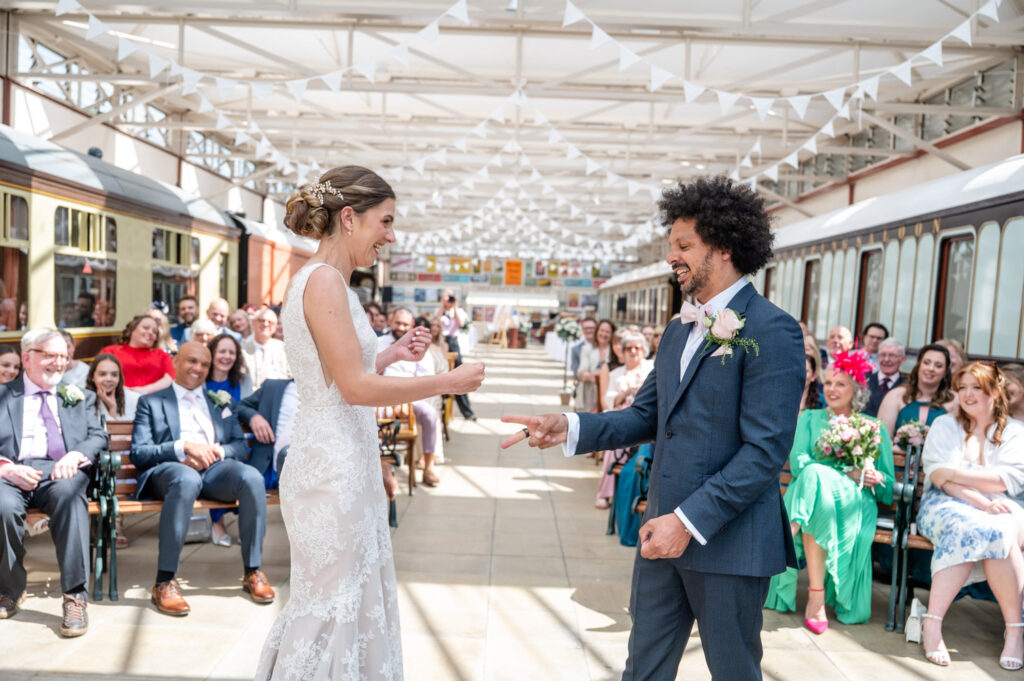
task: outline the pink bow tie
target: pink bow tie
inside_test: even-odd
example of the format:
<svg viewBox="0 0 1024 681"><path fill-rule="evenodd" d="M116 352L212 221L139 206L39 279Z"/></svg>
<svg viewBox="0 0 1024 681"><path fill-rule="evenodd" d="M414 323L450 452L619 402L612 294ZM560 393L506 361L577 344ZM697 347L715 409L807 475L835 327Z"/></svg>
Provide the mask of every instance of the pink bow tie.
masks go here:
<svg viewBox="0 0 1024 681"><path fill-rule="evenodd" d="M710 305L707 304L699 306L694 305L690 302L684 301L680 307L679 317L682 324L686 324L701 321L706 317L710 315Z"/></svg>

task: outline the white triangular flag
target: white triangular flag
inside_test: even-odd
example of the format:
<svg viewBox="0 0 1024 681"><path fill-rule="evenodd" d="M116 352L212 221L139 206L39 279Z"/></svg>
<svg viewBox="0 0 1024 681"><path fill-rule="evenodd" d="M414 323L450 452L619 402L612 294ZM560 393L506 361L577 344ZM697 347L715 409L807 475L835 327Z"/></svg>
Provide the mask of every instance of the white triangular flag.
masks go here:
<svg viewBox="0 0 1024 681"><path fill-rule="evenodd" d="M217 122L216 120L215 129L218 130L222 130L227 128L232 125L230 120L221 113L218 113Z"/></svg>
<svg viewBox="0 0 1024 681"><path fill-rule="evenodd" d="M636 182L632 180L628 180L627 185L628 195L631 197L635 195L639 191L641 187L640 183Z"/></svg>
<svg viewBox="0 0 1024 681"><path fill-rule="evenodd" d="M581 209L580 209L574 204L570 204L570 218L573 219L582 213Z"/></svg>
<svg viewBox="0 0 1024 681"><path fill-rule="evenodd" d="M978 14L991 18L995 23L1000 21L998 12L998 8L996 0L990 0L978 9Z"/></svg>
<svg viewBox="0 0 1024 681"><path fill-rule="evenodd" d="M972 46L971 23L970 19L963 22L955 28L949 33L950 36L955 37L966 43L968 46Z"/></svg>
<svg viewBox="0 0 1024 681"><path fill-rule="evenodd" d="M934 43L925 50L920 53L920 56L930 60L940 67L943 67L943 60L942 41L940 40Z"/></svg>
<svg viewBox="0 0 1024 681"><path fill-rule="evenodd" d="M859 85L871 98L877 101L878 97L878 91L880 79L879 75L860 81Z"/></svg>
<svg viewBox="0 0 1024 681"><path fill-rule="evenodd" d="M472 177L468 177L463 180L461 184L472 191L475 187L475 181Z"/></svg>
<svg viewBox="0 0 1024 681"><path fill-rule="evenodd" d="M298 79L286 81L285 84L288 89L297 101L301 102L305 94L309 81L308 77L305 79Z"/></svg>
<svg viewBox="0 0 1024 681"><path fill-rule="evenodd" d="M425 160L422 158L420 158L410 164L413 168L420 176L424 176L425 164Z"/></svg>
<svg viewBox="0 0 1024 681"><path fill-rule="evenodd" d="M842 106L845 94L845 88L838 88L823 93L823 95L830 104L838 111Z"/></svg>
<svg viewBox="0 0 1024 681"><path fill-rule="evenodd" d="M405 218L407 216L409 208L408 205L398 205L397 209L401 217Z"/></svg>
<svg viewBox="0 0 1024 681"><path fill-rule="evenodd" d="M801 119L804 118L812 96L806 95L801 96L788 97L787 99L792 107Z"/></svg>
<svg viewBox="0 0 1024 681"><path fill-rule="evenodd" d="M545 182L542 188L542 195L547 195L555 192L553 186Z"/></svg>
<svg viewBox="0 0 1024 681"><path fill-rule="evenodd" d="M799 167L799 161L798 152L794 151L783 159L782 162L796 169L800 168Z"/></svg>
<svg viewBox="0 0 1024 681"><path fill-rule="evenodd" d="M264 136L258 141L255 153L256 157L260 158L270 153L274 149L266 136Z"/></svg>
<svg viewBox="0 0 1024 681"><path fill-rule="evenodd" d="M181 95L187 95L196 92L196 86L204 76L202 73L188 68L182 68L181 72L182 80L182 86Z"/></svg>
<svg viewBox="0 0 1024 681"><path fill-rule="evenodd" d="M650 88L652 92L661 88L664 83L674 76L672 73L653 64L651 64Z"/></svg>
<svg viewBox="0 0 1024 681"><path fill-rule="evenodd" d="M743 167L753 168L753 164L750 155L748 154L741 160L740 165Z"/></svg>
<svg viewBox="0 0 1024 681"><path fill-rule="evenodd" d="M771 98L749 97L755 108L761 120L765 120L775 100Z"/></svg>
<svg viewBox="0 0 1024 681"><path fill-rule="evenodd" d="M264 81L250 81L249 84L252 90L253 95L261 102L265 102L272 90L272 84Z"/></svg>
<svg viewBox="0 0 1024 681"><path fill-rule="evenodd" d="M650 185L649 184L648 189L651 200L658 200L662 193L660 188L656 186Z"/></svg>
<svg viewBox="0 0 1024 681"><path fill-rule="evenodd" d="M539 172L535 167L532 171L528 181L531 182L536 182L542 180L542 177Z"/></svg>
<svg viewBox="0 0 1024 681"><path fill-rule="evenodd" d="M490 159L487 165L494 165L502 168L503 164L500 152Z"/></svg>
<svg viewBox="0 0 1024 681"><path fill-rule="evenodd" d="M409 56L407 43L402 42L392 48L389 53L391 57L400 62L405 66L409 66Z"/></svg>
<svg viewBox="0 0 1024 681"><path fill-rule="evenodd" d="M478 170L475 174L485 180L489 179L489 171L486 165Z"/></svg>
<svg viewBox="0 0 1024 681"><path fill-rule="evenodd" d="M420 201L422 202L415 202L414 207L422 214L426 214L427 206L426 202Z"/></svg>
<svg viewBox="0 0 1024 681"><path fill-rule="evenodd" d="M615 185L619 183L622 179L622 177L615 173L609 171L606 176L604 183L604 187L610 187Z"/></svg>
<svg viewBox="0 0 1024 681"><path fill-rule="evenodd" d="M486 123L482 122L473 128L473 133L479 137L483 138L487 138L488 133Z"/></svg>
<svg viewBox="0 0 1024 681"><path fill-rule="evenodd" d="M437 160L442 166L447 164L447 148L442 148L433 154L433 158Z"/></svg>
<svg viewBox="0 0 1024 681"><path fill-rule="evenodd" d="M582 155L582 154L575 145L570 144L567 149L567 159L571 160L576 158Z"/></svg>
<svg viewBox="0 0 1024 681"><path fill-rule="evenodd" d="M535 113L534 124L539 126L548 124L548 120L546 117L541 111L537 110Z"/></svg>
<svg viewBox="0 0 1024 681"><path fill-rule="evenodd" d="M466 137L462 137L455 141L452 145L456 149L462 152L467 152L467 141Z"/></svg>
<svg viewBox="0 0 1024 681"><path fill-rule="evenodd" d="M770 179L774 182L777 182L779 177L779 164L774 164L765 170L764 173Z"/></svg>
<svg viewBox="0 0 1024 681"><path fill-rule="evenodd" d="M390 169L391 174L397 182L401 182L404 175L404 166L395 166Z"/></svg>
<svg viewBox="0 0 1024 681"><path fill-rule="evenodd" d="M619 71L622 72L630 67L642 59L638 55L621 43L619 45L620 50L619 57Z"/></svg>
<svg viewBox="0 0 1024 681"><path fill-rule="evenodd" d="M889 72L908 86L912 85L912 62L907 60L891 68Z"/></svg>
<svg viewBox="0 0 1024 681"><path fill-rule="evenodd" d="M208 112L214 109L213 105L206 96L200 93L200 103L197 112L201 114Z"/></svg>
<svg viewBox="0 0 1024 681"><path fill-rule="evenodd" d="M566 6L563 21L563 27L568 26L582 19L586 18L584 14L569 0L566 0Z"/></svg>
<svg viewBox="0 0 1024 681"><path fill-rule="evenodd" d="M141 48L132 41L123 37L118 37L118 49L117 60L122 61Z"/></svg>
<svg viewBox="0 0 1024 681"><path fill-rule="evenodd" d="M816 138L813 134L802 146L801 149L805 149L809 151L813 154L817 154L817 145Z"/></svg>
<svg viewBox="0 0 1024 681"><path fill-rule="evenodd" d="M343 75L346 71L342 69L320 76L320 78L331 91L337 92L340 88Z"/></svg>
<svg viewBox="0 0 1024 681"><path fill-rule="evenodd" d="M585 174L589 175L601 168L600 164L588 157L585 158L586 163Z"/></svg>
<svg viewBox="0 0 1024 681"><path fill-rule="evenodd" d="M834 123L834 119L830 119L821 130L821 133L827 135L832 138L836 137L835 136Z"/></svg>
<svg viewBox="0 0 1024 681"><path fill-rule="evenodd" d="M705 86L687 81L684 80L684 90L686 103L690 103L699 97L705 90Z"/></svg>
<svg viewBox="0 0 1024 681"><path fill-rule="evenodd" d="M721 112L723 116L731 109L738 99L739 95L734 93L720 90L715 90L720 106Z"/></svg>
<svg viewBox="0 0 1024 681"><path fill-rule="evenodd" d="M467 8L467 0L458 0L458 1L447 10L446 10L445 14L453 17L464 23L468 24L469 22Z"/></svg>
<svg viewBox="0 0 1024 681"><path fill-rule="evenodd" d="M371 83L375 83L375 79L376 63L374 59L371 59L355 64L351 67L361 74L365 79Z"/></svg>
<svg viewBox="0 0 1024 681"><path fill-rule="evenodd" d="M89 14L88 27L85 38L91 41L98 37L107 33L111 30L110 27L91 14Z"/></svg>
<svg viewBox="0 0 1024 681"><path fill-rule="evenodd" d="M740 176L738 170L733 170L728 176L729 179L735 182L739 182Z"/></svg>
<svg viewBox="0 0 1024 681"><path fill-rule="evenodd" d="M762 137L759 135L749 153L752 154L756 154L760 156L762 152Z"/></svg>
<svg viewBox="0 0 1024 681"><path fill-rule="evenodd" d="M612 40L610 36L598 26L594 23L593 27L589 50L590 48L592 50L603 45Z"/></svg>
<svg viewBox="0 0 1024 681"><path fill-rule="evenodd" d="M245 143L252 141L252 138L245 132L240 130L236 132L234 141L234 145L237 147Z"/></svg>
<svg viewBox="0 0 1024 681"><path fill-rule="evenodd" d="M563 138L560 132L553 128L549 131L548 140L548 144L555 144L561 141Z"/></svg>
<svg viewBox="0 0 1024 681"><path fill-rule="evenodd" d="M504 113L501 107L498 107L489 117L489 119L503 124L505 121Z"/></svg>
<svg viewBox="0 0 1024 681"><path fill-rule="evenodd" d="M223 102L225 100L231 95L237 83L237 81L233 79L221 77L215 77L216 88L217 88L219 100Z"/></svg>
<svg viewBox="0 0 1024 681"><path fill-rule="evenodd" d="M850 103L851 102L847 101L836 115L836 117L840 117L844 118L848 120L850 119Z"/></svg>
<svg viewBox="0 0 1024 681"><path fill-rule="evenodd" d="M75 0L59 0L55 13L55 16L60 16L64 14L74 12L82 9L82 6Z"/></svg>
<svg viewBox="0 0 1024 681"><path fill-rule="evenodd" d="M437 20L435 20L425 27L416 33L416 37L431 43L435 43L439 38L439 26Z"/></svg>

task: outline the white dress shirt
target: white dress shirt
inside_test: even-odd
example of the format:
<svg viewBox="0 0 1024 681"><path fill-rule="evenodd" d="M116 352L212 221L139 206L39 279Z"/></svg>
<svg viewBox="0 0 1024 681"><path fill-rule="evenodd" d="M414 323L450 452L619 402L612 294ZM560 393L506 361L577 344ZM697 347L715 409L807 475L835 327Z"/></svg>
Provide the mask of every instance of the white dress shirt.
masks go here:
<svg viewBox="0 0 1024 681"><path fill-rule="evenodd" d="M186 459L184 448L185 442L203 444L215 444L215 433L205 393L205 385L201 385L193 390L189 390L175 382L172 386L176 397L179 415L179 439L174 442L174 451L180 463ZM224 455L222 447L220 453L222 459Z"/></svg>
<svg viewBox="0 0 1024 681"><path fill-rule="evenodd" d="M703 345L707 329L703 323L698 322L693 324L680 358L680 382L686 373L689 363ZM748 283L745 277L740 277L736 282L713 297L700 307L705 309L707 316L714 316L724 309L737 293ZM570 412L565 412L568 422L567 440L563 444L563 451L565 456L574 456L579 437L579 418L577 414ZM702 545L706 544L706 539L689 520L680 509L676 508L675 513L683 523L692 536ZM681 323L675 319L672 323Z"/></svg>
<svg viewBox="0 0 1024 681"><path fill-rule="evenodd" d="M273 461L277 463L277 455L289 444L299 400L295 383L291 382L286 386L278 414L273 451L274 455Z"/></svg>
<svg viewBox="0 0 1024 681"><path fill-rule="evenodd" d="M41 395L46 394L45 398L48 404L59 429L61 428L56 391L56 387L50 388L39 386L30 380L27 375L23 375L25 393L23 399L22 438L19 460L36 459L48 459L48 449L46 427L40 412L42 404ZM49 391L48 395L43 391Z"/></svg>
<svg viewBox="0 0 1024 681"><path fill-rule="evenodd" d="M435 375L434 361L428 352L417 362L403 360L393 362L386 367L382 373L386 376L413 377ZM378 337L378 353L393 344L396 340L391 332Z"/></svg>

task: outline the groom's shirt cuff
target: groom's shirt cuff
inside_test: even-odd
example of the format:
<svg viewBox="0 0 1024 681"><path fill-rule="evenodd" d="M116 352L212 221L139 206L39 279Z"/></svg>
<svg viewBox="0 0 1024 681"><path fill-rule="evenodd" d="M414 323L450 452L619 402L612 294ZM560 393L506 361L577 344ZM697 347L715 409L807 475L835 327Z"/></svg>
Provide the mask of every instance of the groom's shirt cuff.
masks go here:
<svg viewBox="0 0 1024 681"><path fill-rule="evenodd" d="M572 412L566 412L562 414L567 417L568 427L566 440L563 444L563 453L565 457L571 457L575 455L579 437L579 418L577 414Z"/></svg>
<svg viewBox="0 0 1024 681"><path fill-rule="evenodd" d="M695 540L701 545L706 545L707 541L704 537L689 520L685 515L680 508L676 508L674 512L690 533Z"/></svg>

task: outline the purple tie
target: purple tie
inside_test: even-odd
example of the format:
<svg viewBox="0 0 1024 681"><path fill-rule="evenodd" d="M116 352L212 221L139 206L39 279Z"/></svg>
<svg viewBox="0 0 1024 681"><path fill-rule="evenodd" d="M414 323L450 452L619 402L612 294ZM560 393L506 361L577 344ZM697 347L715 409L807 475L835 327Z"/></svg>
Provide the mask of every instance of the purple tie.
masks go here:
<svg viewBox="0 0 1024 681"><path fill-rule="evenodd" d="M47 446L47 454L49 458L55 461L59 460L64 457L67 453L63 438L56 420L50 408L47 400L47 396L53 394L47 391L37 393L41 399L41 405L39 414L43 421L46 430Z"/></svg>

